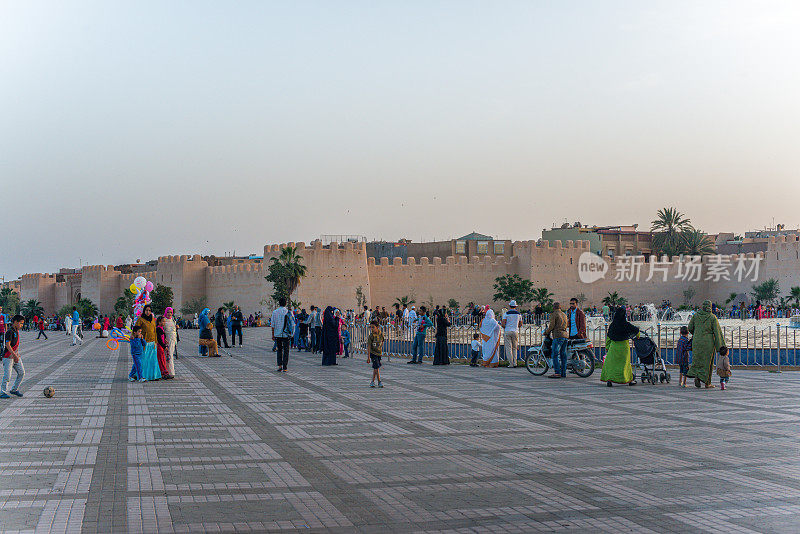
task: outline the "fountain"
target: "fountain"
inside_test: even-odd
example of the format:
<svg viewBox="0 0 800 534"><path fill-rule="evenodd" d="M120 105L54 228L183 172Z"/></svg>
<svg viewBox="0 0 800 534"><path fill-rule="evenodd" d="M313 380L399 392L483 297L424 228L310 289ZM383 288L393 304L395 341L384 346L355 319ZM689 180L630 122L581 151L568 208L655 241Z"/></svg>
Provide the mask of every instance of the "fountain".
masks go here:
<svg viewBox="0 0 800 534"><path fill-rule="evenodd" d="M660 311L656 308L654 304L650 303L644 306L647 313L647 321L655 323L658 322L674 322L686 324L690 321L694 314L694 311L688 310L675 311L674 309L670 308Z"/></svg>

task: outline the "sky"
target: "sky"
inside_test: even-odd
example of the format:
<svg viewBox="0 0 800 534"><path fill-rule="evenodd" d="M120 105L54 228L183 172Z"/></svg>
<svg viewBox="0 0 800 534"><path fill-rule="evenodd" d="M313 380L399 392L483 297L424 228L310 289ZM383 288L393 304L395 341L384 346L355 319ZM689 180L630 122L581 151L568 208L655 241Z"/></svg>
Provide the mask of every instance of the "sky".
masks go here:
<svg viewBox="0 0 800 534"><path fill-rule="evenodd" d="M323 234L356 234L369 238L427 240L456 238L473 230L505 239L539 239L542 229L576 220L586 224L649 224L660 207L675 206L704 232L742 232L781 223L800 228L800 98L800 3L793 1L422 1L74 1L0 0L0 197L4 231L0 240L0 275L11 280L22 274L90 264L120 264L171 254L261 254L265 243L309 242Z"/></svg>

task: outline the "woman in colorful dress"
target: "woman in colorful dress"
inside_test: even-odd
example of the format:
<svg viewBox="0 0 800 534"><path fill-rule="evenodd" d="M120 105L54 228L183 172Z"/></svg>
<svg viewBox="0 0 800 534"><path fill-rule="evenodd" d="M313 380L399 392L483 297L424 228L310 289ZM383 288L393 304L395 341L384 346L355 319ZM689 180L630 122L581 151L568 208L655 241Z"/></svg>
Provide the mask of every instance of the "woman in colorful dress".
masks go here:
<svg viewBox="0 0 800 534"><path fill-rule="evenodd" d="M496 319L493 310L487 305L485 308L485 314L480 326L480 333L482 344L482 367L499 367L499 355L500 333L501 329L500 325Z"/></svg>
<svg viewBox="0 0 800 534"><path fill-rule="evenodd" d="M149 304L144 306L141 316L137 320L136 325L142 328L143 337L146 343L144 354L142 358L142 377L148 381L161 379L161 374L158 360L156 344L157 337L156 332L156 319Z"/></svg>
<svg viewBox="0 0 800 534"><path fill-rule="evenodd" d="M160 371L162 378L166 379L173 378L169 375L166 357L166 353L168 345L164 328L164 316L159 316L156 321L156 335L157 357Z"/></svg>
<svg viewBox="0 0 800 534"><path fill-rule="evenodd" d="M635 385L631 362L631 356L629 340L639 335L639 329L626 320L626 307L619 307L614 311L612 321L606 333L606 347L607 353L602 367L601 380L607 382L608 387L612 387L613 383Z"/></svg>

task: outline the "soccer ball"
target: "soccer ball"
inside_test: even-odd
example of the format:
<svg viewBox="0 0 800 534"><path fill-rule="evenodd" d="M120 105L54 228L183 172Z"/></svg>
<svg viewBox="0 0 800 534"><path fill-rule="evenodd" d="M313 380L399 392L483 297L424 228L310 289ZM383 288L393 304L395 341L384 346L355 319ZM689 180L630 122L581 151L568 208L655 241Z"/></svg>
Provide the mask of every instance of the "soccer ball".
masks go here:
<svg viewBox="0 0 800 534"><path fill-rule="evenodd" d="M43 392L44 396L48 398L52 398L55 394L55 391L53 387L49 386L48 386L44 388Z"/></svg>

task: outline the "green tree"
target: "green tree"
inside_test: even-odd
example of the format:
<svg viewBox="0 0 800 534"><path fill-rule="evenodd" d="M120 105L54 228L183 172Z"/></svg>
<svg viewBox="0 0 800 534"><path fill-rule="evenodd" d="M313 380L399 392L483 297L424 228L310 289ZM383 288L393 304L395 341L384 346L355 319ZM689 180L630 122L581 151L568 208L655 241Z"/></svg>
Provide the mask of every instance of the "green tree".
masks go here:
<svg viewBox="0 0 800 534"><path fill-rule="evenodd" d="M57 311L56 315L62 319L66 317L72 313L72 305L65 305Z"/></svg>
<svg viewBox="0 0 800 534"><path fill-rule="evenodd" d="M794 306L800 307L800 287L794 286L790 288L790 293L787 298L791 301L794 301Z"/></svg>
<svg viewBox="0 0 800 534"><path fill-rule="evenodd" d="M447 303L447 308L451 310L451 311L455 313L459 310L460 306L459 302L453 298L450 298Z"/></svg>
<svg viewBox="0 0 800 534"><path fill-rule="evenodd" d="M303 257L297 253L297 247L284 247L279 256L271 258L268 269L269 274L264 278L273 284L274 291L272 297L277 301L280 297L284 297L288 300L299 285L300 281L306 274L307 268L302 263Z"/></svg>
<svg viewBox="0 0 800 534"><path fill-rule="evenodd" d="M150 291L150 298L151 300L150 304L153 308L153 312L157 315L164 315L164 310L172 307L172 288L158 283L151 293Z"/></svg>
<svg viewBox="0 0 800 534"><path fill-rule="evenodd" d="M223 302L222 306L223 310L229 313L233 311L235 306L235 302L233 301L229 301L227 302Z"/></svg>
<svg viewBox="0 0 800 534"><path fill-rule="evenodd" d="M738 296L738 294L734 292L730 293L728 298L725 300L725 304L726 306L735 300Z"/></svg>
<svg viewBox="0 0 800 534"><path fill-rule="evenodd" d="M553 293L549 292L548 288L537 288L533 290L532 301L535 302L544 308L547 308L551 306L553 302Z"/></svg>
<svg viewBox="0 0 800 534"><path fill-rule="evenodd" d="M182 305L180 309L181 314L186 315L193 315L197 312L199 314L203 309L207 307L207 298L203 295L202 297L191 299Z"/></svg>
<svg viewBox="0 0 800 534"><path fill-rule="evenodd" d="M133 307L134 301L135 296L129 291L125 290L121 296L116 300L114 307L115 312L120 316L127 317L131 315L133 311Z"/></svg>
<svg viewBox="0 0 800 534"><path fill-rule="evenodd" d="M416 303L415 299L408 296L401 296L403 297L398 297L396 298L396 302L400 305L401 309L404 307L411 306L411 305Z"/></svg>
<svg viewBox="0 0 800 534"><path fill-rule="evenodd" d="M777 280L773 278L771 278L758 285L752 286L752 294L755 299L765 302L771 303L778 298L779 290L779 284Z"/></svg>
<svg viewBox="0 0 800 534"><path fill-rule="evenodd" d="M29 321L35 316L40 317L44 315L44 310L41 305L39 301L34 299L29 300L24 302L21 306L19 312L22 315Z"/></svg>
<svg viewBox="0 0 800 534"><path fill-rule="evenodd" d="M0 306L6 307L8 300L16 293L9 287L3 287L0 291Z"/></svg>
<svg viewBox="0 0 800 534"><path fill-rule="evenodd" d="M518 305L522 306L532 301L534 297L534 289L531 281L521 278L518 274L506 275L496 278L494 286L495 292L492 298L496 301L505 301L516 300Z"/></svg>
<svg viewBox="0 0 800 534"><path fill-rule="evenodd" d="M5 287L0 290L0 304L3 308L3 313L13 316L18 313L20 306L19 294L15 292L10 288Z"/></svg>
<svg viewBox="0 0 800 534"><path fill-rule="evenodd" d="M90 299L86 298L81 298L75 303L75 307L76 307L82 320L83 320L97 316L98 312L98 308Z"/></svg>
<svg viewBox="0 0 800 534"><path fill-rule="evenodd" d="M608 292L608 295L602 299L603 304L607 305L611 308L627 305L627 299L621 296L615 291L613 292Z"/></svg>
<svg viewBox="0 0 800 534"><path fill-rule="evenodd" d="M687 218L675 208L669 207L658 210L656 219L651 222L651 231L655 233L652 241L653 251L660 256L665 254L671 257L680 253L680 246L681 236L680 234L691 229L690 219Z"/></svg>
<svg viewBox="0 0 800 534"><path fill-rule="evenodd" d="M716 248L714 242L710 239L708 235L701 231L691 228L681 233L679 240L678 253L693 256L697 256L710 255L716 253Z"/></svg>

